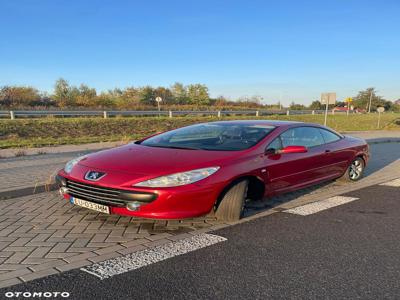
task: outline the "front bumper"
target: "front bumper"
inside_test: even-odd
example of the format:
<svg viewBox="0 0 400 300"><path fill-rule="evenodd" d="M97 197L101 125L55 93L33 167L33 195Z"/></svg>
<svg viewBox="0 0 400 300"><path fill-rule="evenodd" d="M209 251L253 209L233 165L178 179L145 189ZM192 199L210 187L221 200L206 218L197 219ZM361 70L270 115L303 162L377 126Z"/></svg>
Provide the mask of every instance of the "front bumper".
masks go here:
<svg viewBox="0 0 400 300"><path fill-rule="evenodd" d="M66 191L72 196L86 200L95 202L100 204L111 205L121 207L125 207L129 203L133 201L136 202L140 202L141 204L153 202L156 199L158 195L154 193L148 192L143 192L131 191L106 187L98 186L81 182L57 175L56 180L60 188L62 187Z"/></svg>
<svg viewBox="0 0 400 300"><path fill-rule="evenodd" d="M203 186L199 184L193 184L185 186L166 188L153 189L149 188L121 189L113 188L102 185L86 182L81 180L77 180L60 171L56 178L61 193L66 200L70 200L73 197L109 206L111 214L157 219L180 219L200 216L208 213L213 207L218 196L220 189L219 185L211 185Z"/></svg>

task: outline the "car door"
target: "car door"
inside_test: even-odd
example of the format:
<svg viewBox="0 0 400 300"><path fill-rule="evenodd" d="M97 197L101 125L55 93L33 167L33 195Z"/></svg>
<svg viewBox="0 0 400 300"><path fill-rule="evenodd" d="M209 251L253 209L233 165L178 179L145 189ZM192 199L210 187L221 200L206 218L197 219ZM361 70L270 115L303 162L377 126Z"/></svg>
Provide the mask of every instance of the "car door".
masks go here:
<svg viewBox="0 0 400 300"><path fill-rule="evenodd" d="M345 144L342 137L335 133L331 131L326 129L320 128L320 131L324 139L327 156L327 171L332 174L333 177L341 176L347 168L349 161L352 157L353 153Z"/></svg>
<svg viewBox="0 0 400 300"><path fill-rule="evenodd" d="M307 148L307 153L266 154L264 160L267 172L265 173L267 185L267 192L272 193L293 190L320 180L322 170L327 163L324 146L324 141L321 134L317 128L308 126L302 126L300 127L290 128L279 136L268 145L267 148L282 149L288 146L303 146Z"/></svg>

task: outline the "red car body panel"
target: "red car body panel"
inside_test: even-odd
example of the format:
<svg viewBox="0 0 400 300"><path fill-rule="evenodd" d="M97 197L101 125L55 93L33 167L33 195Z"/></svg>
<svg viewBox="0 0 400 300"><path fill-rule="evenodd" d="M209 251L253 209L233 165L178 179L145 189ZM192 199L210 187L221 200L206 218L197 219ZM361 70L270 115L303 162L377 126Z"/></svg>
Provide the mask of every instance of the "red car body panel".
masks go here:
<svg viewBox="0 0 400 300"><path fill-rule="evenodd" d="M278 136L290 128L301 126L325 127L318 125L293 122L261 121L244 121L250 124L262 124L276 126L274 130L256 145L248 149L240 151L220 151L155 148L133 143L120 147L91 154L76 165L68 175L63 169L58 174L60 178L96 187L136 192L152 193L157 196L154 201L142 205L135 212L124 207L110 205L110 212L116 214L148 218L171 219L177 219L194 217L206 214L212 210L221 192L234 181L243 177L253 177L264 183L265 189L264 197L298 189L343 175L349 164L356 156L362 156L367 164L369 156L367 143L363 140L356 138L344 136L338 141L310 148L304 153L270 154L265 152L268 145ZM220 166L219 170L210 176L197 182L181 186L161 188L137 187L132 185L142 181L165 175L214 166ZM90 171L106 172L105 176L94 182L85 179L85 174ZM69 199L70 195L65 191L64 198ZM231 121L232 125L241 121Z"/></svg>

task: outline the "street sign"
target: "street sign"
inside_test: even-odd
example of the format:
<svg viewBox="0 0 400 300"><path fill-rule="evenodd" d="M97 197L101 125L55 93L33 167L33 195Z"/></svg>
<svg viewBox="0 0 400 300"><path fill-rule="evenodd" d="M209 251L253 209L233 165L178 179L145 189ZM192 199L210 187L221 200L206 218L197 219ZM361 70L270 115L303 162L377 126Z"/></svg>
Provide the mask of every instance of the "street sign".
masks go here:
<svg viewBox="0 0 400 300"><path fill-rule="evenodd" d="M155 98L155 100L157 103L158 111L160 111L160 103L162 102L162 98L158 96Z"/></svg>
<svg viewBox="0 0 400 300"><path fill-rule="evenodd" d="M326 127L327 123L328 107L328 105L335 104L336 102L336 93L332 92L330 93L321 93L321 104L325 104L326 106L325 113L325 117L324 124Z"/></svg>
<svg viewBox="0 0 400 300"><path fill-rule="evenodd" d="M380 124L381 114L382 113L386 110L385 109L384 107L379 107L377 108L378 116L378 122L377 126L378 130L380 128Z"/></svg>
<svg viewBox="0 0 400 300"><path fill-rule="evenodd" d="M335 104L336 102L336 93L332 92L330 93L322 93L321 96L321 103L324 104L329 104L327 105Z"/></svg>
<svg viewBox="0 0 400 300"><path fill-rule="evenodd" d="M349 115L350 107L350 103L354 100L350 97L348 97L343 101L348 104L346 105L347 109L347 116ZM353 108L352 109L353 111Z"/></svg>

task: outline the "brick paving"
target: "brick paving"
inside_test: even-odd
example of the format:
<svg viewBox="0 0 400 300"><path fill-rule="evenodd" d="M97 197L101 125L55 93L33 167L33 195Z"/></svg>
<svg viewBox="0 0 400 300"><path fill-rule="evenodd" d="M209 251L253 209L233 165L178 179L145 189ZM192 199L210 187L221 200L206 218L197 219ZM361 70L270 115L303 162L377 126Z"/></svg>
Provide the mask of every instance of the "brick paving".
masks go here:
<svg viewBox="0 0 400 300"><path fill-rule="evenodd" d="M46 155L40 155L12 158L0 159L0 199L9 197L15 191L27 189L27 194L32 194L38 191L38 187L49 185L54 182L54 177L58 170L59 170L64 166L66 162L77 156L85 154L86 153L75 153L50 154Z"/></svg>
<svg viewBox="0 0 400 300"><path fill-rule="evenodd" d="M29 155L17 157L11 157L11 154L17 150L4 149L0 150L0 199L9 198L13 191L26 189L25 195L31 194L41 191L37 188L43 186L47 187L54 182L54 175L64 166L66 162L74 158L94 151L98 151L107 148L120 145L120 142L109 142L107 143L100 143L80 145L68 145L56 147L46 147L37 149L33 148L23 150L29 154L35 154L39 151L44 151L42 155Z"/></svg>
<svg viewBox="0 0 400 300"><path fill-rule="evenodd" d="M213 216L180 221L150 220L112 215L105 215L82 208L77 207L64 200L57 193L53 192L0 201L0 286L18 283L84 266L92 263L133 252L165 243L175 239L177 235L186 234L196 230L210 227L218 223Z"/></svg>

